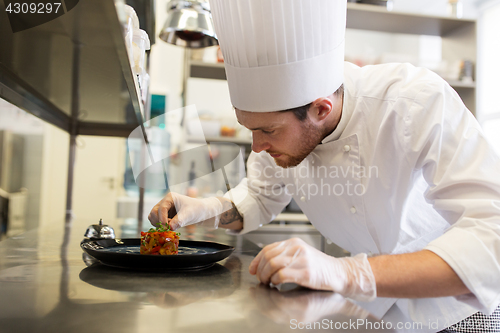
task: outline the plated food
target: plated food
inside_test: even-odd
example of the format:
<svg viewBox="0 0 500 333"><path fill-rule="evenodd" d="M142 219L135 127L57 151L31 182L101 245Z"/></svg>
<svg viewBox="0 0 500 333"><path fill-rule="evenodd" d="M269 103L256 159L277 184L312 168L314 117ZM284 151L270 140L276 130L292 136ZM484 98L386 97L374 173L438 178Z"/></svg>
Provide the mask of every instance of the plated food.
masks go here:
<svg viewBox="0 0 500 333"><path fill-rule="evenodd" d="M140 254L159 255L174 255L178 254L179 240L180 233L175 232L170 230L170 228L165 228L161 226L157 228L152 228L145 232L141 232Z"/></svg>

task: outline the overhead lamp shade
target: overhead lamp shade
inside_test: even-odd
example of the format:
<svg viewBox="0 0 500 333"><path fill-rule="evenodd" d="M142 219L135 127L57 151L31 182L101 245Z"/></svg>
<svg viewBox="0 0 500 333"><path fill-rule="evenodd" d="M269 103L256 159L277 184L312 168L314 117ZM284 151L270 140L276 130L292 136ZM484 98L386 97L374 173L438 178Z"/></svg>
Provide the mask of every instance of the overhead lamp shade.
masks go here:
<svg viewBox="0 0 500 333"><path fill-rule="evenodd" d="M165 42L180 46L191 48L201 48L218 45L217 39L213 25L212 18L209 5L207 1L199 0L191 1L169 1L167 11L167 19L159 36Z"/></svg>

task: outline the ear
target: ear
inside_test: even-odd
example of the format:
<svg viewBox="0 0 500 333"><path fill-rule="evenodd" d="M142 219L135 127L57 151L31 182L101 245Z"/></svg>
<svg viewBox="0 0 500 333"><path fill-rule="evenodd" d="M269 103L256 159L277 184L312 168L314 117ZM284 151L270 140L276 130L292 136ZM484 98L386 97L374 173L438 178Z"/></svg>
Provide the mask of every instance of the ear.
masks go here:
<svg viewBox="0 0 500 333"><path fill-rule="evenodd" d="M309 110L309 117L313 123L321 123L325 121L328 115L332 112L333 108L333 104L332 100L328 97L321 97L312 102L312 104Z"/></svg>

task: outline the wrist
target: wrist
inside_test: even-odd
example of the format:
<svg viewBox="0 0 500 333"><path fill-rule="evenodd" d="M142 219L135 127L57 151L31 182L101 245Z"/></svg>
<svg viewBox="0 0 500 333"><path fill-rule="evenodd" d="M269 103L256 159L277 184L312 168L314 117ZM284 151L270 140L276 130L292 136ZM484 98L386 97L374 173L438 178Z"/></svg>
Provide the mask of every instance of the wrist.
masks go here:
<svg viewBox="0 0 500 333"><path fill-rule="evenodd" d="M212 212L212 214L216 215L220 215L223 211L223 207L221 202L218 198L214 197L211 197L207 198L200 199L203 203L204 207L208 210Z"/></svg>
<svg viewBox="0 0 500 333"><path fill-rule="evenodd" d="M345 291L345 296L360 301L368 302L373 300L377 297L376 288L376 284L375 277L367 257L367 256L364 252L353 257L342 258L344 269L347 274L347 279Z"/></svg>
<svg viewBox="0 0 500 333"><path fill-rule="evenodd" d="M203 225L212 227L217 229L220 221L220 217L223 212L223 206L221 202L218 198L214 197L199 199L203 204L204 208L208 214L209 218L203 221Z"/></svg>

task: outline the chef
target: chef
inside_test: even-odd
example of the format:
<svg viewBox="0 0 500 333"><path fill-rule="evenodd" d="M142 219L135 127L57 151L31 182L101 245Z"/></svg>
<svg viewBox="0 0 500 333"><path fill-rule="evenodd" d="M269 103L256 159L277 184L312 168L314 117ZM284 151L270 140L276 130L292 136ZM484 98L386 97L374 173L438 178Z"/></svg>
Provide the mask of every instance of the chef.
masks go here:
<svg viewBox="0 0 500 333"><path fill-rule="evenodd" d="M325 237L352 253L352 258L334 258L315 249L297 238L265 246L248 269L264 284L294 282L313 289L331 290L356 300L367 302L377 298L377 308L382 314L395 304L410 311L419 299L440 298L439 315L451 325L478 312L491 316L500 302L500 162L475 119L452 88L433 72L406 64L394 64L360 67L344 62L344 40L346 21L346 0L210 0L215 27L224 58L231 99L239 123L252 131L253 143L247 166L247 178L220 198L193 199L171 192L153 208L149 217L153 224L168 223L174 229L201 221L243 234L273 220L293 198L310 221Z"/></svg>

